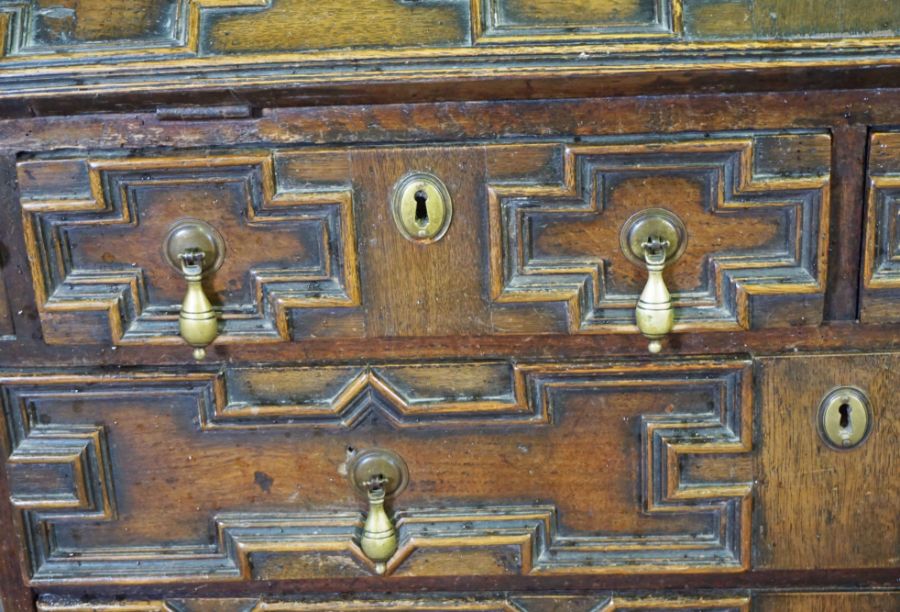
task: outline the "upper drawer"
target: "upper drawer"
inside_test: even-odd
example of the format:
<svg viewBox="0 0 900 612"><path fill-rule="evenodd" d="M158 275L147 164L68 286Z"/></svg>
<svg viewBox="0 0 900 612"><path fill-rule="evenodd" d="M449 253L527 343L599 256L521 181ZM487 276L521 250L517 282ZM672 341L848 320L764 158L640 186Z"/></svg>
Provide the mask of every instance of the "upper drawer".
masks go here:
<svg viewBox="0 0 900 612"><path fill-rule="evenodd" d="M633 214L661 207L683 221L683 256L666 266L662 277L672 296L675 333L818 324L822 317L827 242L831 143L827 133L786 133L727 133L647 139L481 145L416 146L179 151L99 151L21 156L17 170L25 240L44 337L48 343L178 344L178 315L186 280L167 260L162 248L172 227L188 218L205 222L221 236L222 265L207 278L203 289L221 312L220 344L328 338L414 337L464 335L637 333L634 307L649 278L645 263L627 259L619 236ZM392 212L396 194L410 174L425 173L445 184L449 225L436 241L409 240ZM433 194L415 214L435 217Z"/></svg>
<svg viewBox="0 0 900 612"><path fill-rule="evenodd" d="M495 76L506 67L511 75L603 74L627 66L630 71L658 73L662 71L757 67L861 65L895 58L900 11L896 2L881 0L711 0L469 0L437 0L425 3L383 0L136 0L110 10L108 0L86 0L64 3L41 0L16 0L0 3L0 96L117 90L132 92L159 84L194 86L198 84L293 83L311 85L385 78L409 79Z"/></svg>

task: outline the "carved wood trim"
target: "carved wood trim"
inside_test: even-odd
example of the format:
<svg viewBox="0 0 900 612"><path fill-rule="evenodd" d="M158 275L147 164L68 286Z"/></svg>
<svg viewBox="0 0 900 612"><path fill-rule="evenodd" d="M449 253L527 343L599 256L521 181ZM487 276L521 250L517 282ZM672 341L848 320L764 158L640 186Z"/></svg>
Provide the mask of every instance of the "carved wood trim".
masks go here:
<svg viewBox="0 0 900 612"><path fill-rule="evenodd" d="M533 256L531 220L556 215L563 219L602 216L606 205L601 194L605 173L669 171L706 173L714 178L714 198L705 204L713 215L743 210L780 209L786 214L786 239L781 248L747 254L709 253L708 285L701 295L672 295L678 315L674 331L750 329L752 322L752 296L823 294L826 276L830 192L828 176L794 177L757 176L754 172L755 139L719 136L708 140L607 145L561 145L562 183L537 185L525 182L495 182L488 185L490 229L490 277L492 298L499 303L536 302L564 302L568 310L569 333L612 333L633 332L635 295L615 295L606 290L606 265L601 253L583 257L557 257L543 261ZM610 250L618 250L618 244L609 244Z"/></svg>
<svg viewBox="0 0 900 612"><path fill-rule="evenodd" d="M208 10L243 8L266 8L271 6L271 0L177 0L175 16L167 36L153 41L134 41L118 39L109 43L88 42L63 45L41 46L34 44L30 25L37 2L33 0L18 0L0 6L0 44L0 62L5 59L9 61L24 56L45 56L64 52L69 61L107 57L122 60L153 57L162 58L170 57L175 58L199 54L201 38L201 12Z"/></svg>
<svg viewBox="0 0 900 612"><path fill-rule="evenodd" d="M402 576L414 556L463 549L515 549L515 564L504 571L514 575L610 574L624 572L738 572L749 565L751 483L727 484L682 482L681 459L689 455L748 453L751 449L752 381L748 362L698 362L657 364L651 372L639 364L603 365L513 364L529 413L543 416L527 421L539 426L552 422L555 398L567 390L690 389L708 394L709 412L642 416L640 488L645 512L711 515L710 532L656 536L569 536L560 530L554 505L435 508L404 508L394 513L401 547L388 564L387 573ZM198 547L55 550L54 525L74 521L115 520L113 493L103 484L113 481L102 447L102 426L68 427L48 432L29 407L42 396L58 401L131 396L164 401L167 396L196 397L201 431L209 426L203 412L227 395L227 377L217 374L134 373L110 375L15 375L0 377L10 466L30 456L38 463L57 464L60 444L71 464L73 443L93 450L87 469L80 471L80 490L94 490L95 505L55 506L60 491L47 490L16 499L30 556L31 585L52 585L63 581L85 583L131 583L194 580L254 580L253 554L330 555L347 556L364 575L374 569L355 543L365 518L360 512L219 512L214 518L216 542ZM394 415L400 426L422 426L420 415L433 410L437 415L427 423L475 424L471 414L459 417L460 404L429 400L419 413ZM497 411L495 403L474 401L464 409L480 417L476 422L505 426L519 418L520 408ZM354 422L318 413L318 424L352 426ZM276 420L272 426L304 427L317 421ZM383 394L409 399L386 385L382 374ZM429 565L428 575L442 575L440 564ZM100 515L96 510L96 499L109 499Z"/></svg>
<svg viewBox="0 0 900 612"><path fill-rule="evenodd" d="M58 339L47 318L55 313L106 312L109 333L114 344L182 344L177 329L178 304L148 305L143 270L132 267L111 269L79 269L74 265L66 229L73 227L138 224L128 187L131 180L146 186L153 181L142 173L175 173L158 179L163 184L246 183L249 199L244 222L249 226L277 223L311 221L321 225L320 269L249 270L254 300L250 305L226 305L222 316L224 332L216 342L268 342L291 339L289 312L292 308L352 307L361 305L351 191L347 189L298 191L280 189L275 170L277 153L263 152L203 156L84 159L89 177L89 198L22 194L23 227L38 309L44 323L45 340L50 344L68 342L65 335ZM28 173L28 161L19 163L19 171Z"/></svg>
<svg viewBox="0 0 900 612"><path fill-rule="evenodd" d="M619 40L676 40L684 34L682 21L683 9L682 0L655 0L654 18L645 22L626 22L610 24L570 24L553 27L547 26L517 26L502 22L498 8L498 0L471 0L472 37L474 45L485 44L524 44L567 42L607 42Z"/></svg>
<svg viewBox="0 0 900 612"><path fill-rule="evenodd" d="M248 612L364 612L382 610L397 612L525 612L550 609L547 605L562 604L573 599L590 607L591 612L613 612L617 610L639 610L663 612L674 610L707 610L717 612L750 612L750 597L741 595L709 596L677 595L649 597L609 595L579 596L543 595L521 596L479 596L470 597L418 596L393 596L389 598L331 599L318 599L314 601L266 599L256 602ZM64 599L50 598L37 602L38 612L175 612L179 609L164 601L133 601L78 603Z"/></svg>
<svg viewBox="0 0 900 612"><path fill-rule="evenodd" d="M863 265L863 285L865 289L900 289L900 218L900 175L870 176L868 190L864 256Z"/></svg>

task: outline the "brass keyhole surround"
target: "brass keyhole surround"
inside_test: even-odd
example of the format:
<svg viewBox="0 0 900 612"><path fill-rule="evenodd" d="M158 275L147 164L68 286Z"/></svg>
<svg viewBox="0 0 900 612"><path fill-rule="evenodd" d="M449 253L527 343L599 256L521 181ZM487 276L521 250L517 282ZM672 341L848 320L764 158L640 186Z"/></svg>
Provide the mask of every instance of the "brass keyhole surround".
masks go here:
<svg viewBox="0 0 900 612"><path fill-rule="evenodd" d="M870 403L865 393L856 387L838 387L827 394L820 404L818 415L818 427L819 433L825 443L830 447L837 450L851 450L860 446L868 437L871 431L873 418Z"/></svg>
<svg viewBox="0 0 900 612"><path fill-rule="evenodd" d="M431 243L440 240L446 233L449 228L452 216L452 202L447 188L440 179L429 173L418 172L407 175L395 185L392 203L392 214L397 227L406 238L414 242Z"/></svg>

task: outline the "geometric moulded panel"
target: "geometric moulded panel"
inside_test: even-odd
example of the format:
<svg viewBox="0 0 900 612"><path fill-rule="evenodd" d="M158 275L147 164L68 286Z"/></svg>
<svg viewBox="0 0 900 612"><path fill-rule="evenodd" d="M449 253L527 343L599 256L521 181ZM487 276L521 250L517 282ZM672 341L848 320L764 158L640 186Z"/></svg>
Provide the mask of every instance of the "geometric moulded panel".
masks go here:
<svg viewBox="0 0 900 612"><path fill-rule="evenodd" d="M221 312L223 342L268 342L291 337L290 308L349 308L359 304L351 197L345 173L310 187L296 171L308 160L304 154L260 152L225 153L199 156L38 158L21 161L18 166L25 235L39 313L47 342L178 343L178 312L184 293L184 278L165 259L161 249L170 227L179 220L197 218L217 228L225 239L225 263L205 284Z"/></svg>
<svg viewBox="0 0 900 612"><path fill-rule="evenodd" d="M34 585L96 582L247 580L364 577L375 570L357 544L365 509L341 473L348 449L380 446L398 452L410 466L410 486L392 505L400 547L387 564L386 577L530 576L648 572L736 572L749 564L751 482L745 459L751 445L752 381L747 361L664 363L649 371L639 365L478 363L299 368L233 368L221 372L178 375L163 372L105 375L13 375L2 378L9 476L18 525L28 545L27 574Z"/></svg>
<svg viewBox="0 0 900 612"><path fill-rule="evenodd" d="M619 246L619 231L629 217L640 210L657 207L675 212L686 224L685 256L666 268L666 281L672 293L677 331L732 330L799 324L818 324L822 318L828 234L830 141L827 134L711 135L701 139L572 145L511 145L489 149L489 192L491 251L491 295L497 303L561 304L566 308L569 333L607 333L633 330L635 305L647 273L626 259Z"/></svg>

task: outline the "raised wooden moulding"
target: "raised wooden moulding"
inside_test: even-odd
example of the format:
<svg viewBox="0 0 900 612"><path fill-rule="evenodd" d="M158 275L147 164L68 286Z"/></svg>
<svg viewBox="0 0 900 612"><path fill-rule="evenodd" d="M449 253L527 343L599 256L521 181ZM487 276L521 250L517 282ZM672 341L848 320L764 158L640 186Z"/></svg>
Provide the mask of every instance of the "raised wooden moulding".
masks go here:
<svg viewBox="0 0 900 612"><path fill-rule="evenodd" d="M31 585L329 578L346 579L373 575L374 568L357 545L365 507L341 472L349 449L386 448L401 455L410 468L410 486L391 504L401 546L387 564L386 577L531 576L626 573L739 572L749 565L751 475L748 471L753 400L750 366L744 361L695 361L654 365L485 363L302 368L236 368L213 373L7 375L1 378L8 475L22 541L27 543L27 573Z"/></svg>
<svg viewBox="0 0 900 612"><path fill-rule="evenodd" d="M807 612L853 610L857 612L880 612L900 607L900 593L879 591L839 592L769 592L755 591L750 593L703 595L662 593L655 596L599 593L588 595L470 595L452 598L436 596L404 595L348 599L315 598L303 599L207 599L131 600L83 603L70 599L46 597L39 601L37 606L38 612L210 612L375 612L379 610L398 612L622 612L630 611L667 612L679 610L705 612Z"/></svg>
<svg viewBox="0 0 900 612"><path fill-rule="evenodd" d="M863 250L862 289L860 300L860 317L863 322L875 323L900 321L900 310L897 306L900 295L900 132L875 132L870 137L864 250Z"/></svg>
<svg viewBox="0 0 900 612"><path fill-rule="evenodd" d="M813 132L758 133L601 140L589 143L471 144L262 150L127 156L100 150L84 156L31 155L18 161L18 174L25 238L45 341L52 344L79 343L144 344L178 343L177 314L185 283L160 254L167 231L178 220L197 217L219 230L227 246L223 266L205 282L207 291L221 311L223 332L217 342L234 343L286 341L315 337L362 338L530 334L635 333L634 306L646 280L646 269L627 260L619 245L619 229L633 213L658 206L677 214L688 228L685 255L665 273L675 304L676 333L820 324L823 313L828 233L831 141L828 134ZM392 217L390 203L395 186L412 172L429 172L445 183L454 202L453 220L441 241L416 245L401 234Z"/></svg>
<svg viewBox="0 0 900 612"><path fill-rule="evenodd" d="M598 594L585 596L547 595L531 595L446 597L415 595L393 595L389 598L374 597L353 599L346 598L274 599L183 599L167 601L138 600L114 602L95 602L85 604L66 599L50 597L38 602L38 612L204 612L211 610L222 612L374 612L381 610L400 612L620 612L630 611L663 612L677 610L688 610L708 612L749 612L751 598L745 595L723 595L715 596L666 594L657 596ZM891 598L881 598L886 602Z"/></svg>
<svg viewBox="0 0 900 612"><path fill-rule="evenodd" d="M50 343L109 342L116 344L181 341L177 336L177 317L186 286L180 273L171 267L162 250L168 231L179 220L195 218L208 222L226 238L223 266L210 279L209 292L222 310L224 341L270 341L289 338L288 309L295 307L353 306L360 304L351 196L346 171L335 182L319 175L322 184L306 189L295 185L304 178L291 171L309 160L306 155L263 151L196 156L128 158L117 157L31 160L18 164L26 240L45 340Z"/></svg>
<svg viewBox="0 0 900 612"><path fill-rule="evenodd" d="M107 0L82 0L74 5L49 6L42 0L4 0L0 5L0 96L51 95L63 92L152 91L159 86L222 87L269 83L315 85L390 79L417 80L436 74L442 79L511 75L536 77L613 73L627 66L631 72L659 72L737 67L860 66L897 63L900 12L895 3L879 0L857 0L836 6L823 0L799 5L793 0L585 0L576 3L551 0L445 0L412 3L389 0L305 0L138 0L109 11Z"/></svg>

